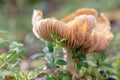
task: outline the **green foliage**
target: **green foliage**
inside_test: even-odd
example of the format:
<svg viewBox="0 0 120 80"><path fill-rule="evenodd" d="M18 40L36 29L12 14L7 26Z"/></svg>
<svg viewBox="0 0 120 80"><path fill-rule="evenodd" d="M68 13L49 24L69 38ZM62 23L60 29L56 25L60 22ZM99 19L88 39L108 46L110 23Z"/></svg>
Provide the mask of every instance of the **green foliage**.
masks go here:
<svg viewBox="0 0 120 80"><path fill-rule="evenodd" d="M9 45L9 49L8 53L1 53L0 56L0 69L1 75L0 73L0 78L3 78L5 76L14 76L16 71L19 71L19 63L21 59L18 57L23 57L24 55L23 56L24 53L23 46L24 48L23 44L15 42L13 42L9 44L10 46ZM5 43L4 40L3 42Z"/></svg>
<svg viewBox="0 0 120 80"><path fill-rule="evenodd" d="M66 61L62 60L58 60L57 59L56 64L61 65L66 65Z"/></svg>
<svg viewBox="0 0 120 80"><path fill-rule="evenodd" d="M52 38L55 42L58 41L59 38L58 37L56 34L52 34L51 36Z"/></svg>
<svg viewBox="0 0 120 80"><path fill-rule="evenodd" d="M0 68L0 74L1 72L0 77L8 75L10 76L14 76L14 72L13 71L5 70L1 70Z"/></svg>
<svg viewBox="0 0 120 80"><path fill-rule="evenodd" d="M59 47L63 46L65 40L68 40L65 38L61 39L55 34L51 35L54 41L52 42L47 42L47 46L43 51L43 53L37 53L37 55L35 56L41 57L45 57L45 65L41 67L35 68L35 69L28 72L20 72L20 68L19 64L22 59L24 59L24 46L22 43L12 42L9 43L9 49L8 53L2 53L0 56L0 79L4 79L5 76L9 76L13 77L14 80L33 80L37 79L48 80L76 80L76 78L64 69L64 67L67 63L66 62L63 58L56 56L58 55L57 50L59 50ZM118 69L118 72L115 72L112 70L114 66L106 61L107 61L107 55L103 53L103 54L96 55L92 57L93 59L93 60L88 57L86 57L86 55L78 49L71 49L72 54L72 58L76 63L76 67L78 71L81 75L81 79L98 80L107 80L113 78L113 80L115 76L120 76L119 73L120 73ZM119 58L115 61L119 64ZM93 62L91 63L96 65L90 65L92 64L88 62L91 61ZM44 69L45 68L47 69Z"/></svg>
<svg viewBox="0 0 120 80"><path fill-rule="evenodd" d="M54 45L52 43L48 42L47 44L50 52L54 52L54 48L53 47Z"/></svg>
<svg viewBox="0 0 120 80"><path fill-rule="evenodd" d="M83 68L88 68L89 66L86 60L86 56L78 49L74 50L73 48L72 53L72 58L76 63L76 68L79 70Z"/></svg>
<svg viewBox="0 0 120 80"><path fill-rule="evenodd" d="M81 75L82 75L81 78L86 79L90 78L88 79L93 80L93 79L98 80L105 80L110 76L114 76L117 75L113 72L109 70L112 68L113 68L112 65L106 62L105 62L107 58L106 54L101 54L95 57L93 63L94 61L95 66L93 66L89 64L87 59L85 55L78 49L71 49L71 51L73 54L72 53L72 58L76 63L76 67L78 70L78 71L82 72ZM59 47L61 46L57 43L62 43L62 45L64 41L68 39L65 38L60 40L60 38L55 34L54 34L51 36L54 41L55 42L49 42L47 43L48 47L49 50L47 54L51 55L50 54L53 56L48 56L46 55L48 59L47 59L48 61L46 62L51 63L52 63L52 66L50 64L46 65L49 66L48 71L49 70L52 70L50 71L55 70L51 73L51 72L49 73L45 73L48 74L47 79L52 80L68 80L70 76L69 73L64 73L66 72L63 68L62 66L66 65L66 61L65 61L62 59L56 59L55 54L55 52L58 46ZM69 79L71 80L75 80L74 76ZM56 74L55 71L57 70L61 71L60 72ZM55 68L53 69L52 67L51 69L50 66L53 67ZM107 70L104 68L108 68ZM57 67L54 66L59 66ZM50 60L51 59L53 60Z"/></svg>
<svg viewBox="0 0 120 80"><path fill-rule="evenodd" d="M4 49L2 48L6 47L7 44L5 43L1 40L0 43L0 49Z"/></svg>
<svg viewBox="0 0 120 80"><path fill-rule="evenodd" d="M53 75L48 75L47 80L53 80Z"/></svg>

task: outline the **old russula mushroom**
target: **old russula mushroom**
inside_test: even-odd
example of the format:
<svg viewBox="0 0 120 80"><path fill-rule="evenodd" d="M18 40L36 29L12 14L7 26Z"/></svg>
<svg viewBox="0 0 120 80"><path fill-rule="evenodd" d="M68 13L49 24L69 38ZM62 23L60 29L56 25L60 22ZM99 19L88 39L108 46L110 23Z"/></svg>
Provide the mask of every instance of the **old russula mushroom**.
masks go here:
<svg viewBox="0 0 120 80"><path fill-rule="evenodd" d="M76 67L75 69L75 64L74 60L72 60L71 56L72 54L70 50L71 48L78 49L79 47L80 51L81 51L85 53L90 53L96 51L104 51L109 44L113 38L113 34L110 31L110 25L108 19L104 16L103 12L102 14L101 12L99 17L98 14L94 9L84 8L86 9L82 9L78 10L71 14L61 20L58 20L53 18L49 18L43 19L42 16L42 12L38 10L34 10L32 18L33 32L37 38L39 38L43 40L52 42L53 41L51 37L51 36L53 33L59 35L57 36L61 38L66 38L68 39L64 42L65 44L64 48L66 51L66 55L67 53L66 59L67 63L66 68L71 74L77 77L79 77L79 72L78 74ZM81 46L83 47L80 47Z"/></svg>

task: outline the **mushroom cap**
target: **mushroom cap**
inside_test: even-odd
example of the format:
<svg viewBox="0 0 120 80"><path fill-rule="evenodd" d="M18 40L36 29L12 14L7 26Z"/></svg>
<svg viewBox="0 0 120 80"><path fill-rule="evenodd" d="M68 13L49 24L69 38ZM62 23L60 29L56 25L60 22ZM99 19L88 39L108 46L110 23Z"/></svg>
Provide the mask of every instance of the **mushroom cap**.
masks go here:
<svg viewBox="0 0 120 80"><path fill-rule="evenodd" d="M65 22L65 23L70 21L73 20L76 16L85 15L90 15L97 16L98 14L96 11L96 10L88 8L81 8L83 9L79 9L72 13L61 19L61 21Z"/></svg>
<svg viewBox="0 0 120 80"><path fill-rule="evenodd" d="M32 21L33 27L33 32L36 36L37 37L43 40L49 41L53 41L51 37L51 36L53 33L58 35L61 39L64 38L68 38L66 39L68 40L64 41L65 45L64 47L71 48L78 48L85 53L96 51L104 51L109 44L113 38L113 34L110 31L110 25L108 20L102 12L99 17L97 14L99 14L93 9L86 8L84 9L80 9L64 18L60 21L56 19L52 18L48 18L44 19L43 20L41 11L35 10L33 13Z"/></svg>

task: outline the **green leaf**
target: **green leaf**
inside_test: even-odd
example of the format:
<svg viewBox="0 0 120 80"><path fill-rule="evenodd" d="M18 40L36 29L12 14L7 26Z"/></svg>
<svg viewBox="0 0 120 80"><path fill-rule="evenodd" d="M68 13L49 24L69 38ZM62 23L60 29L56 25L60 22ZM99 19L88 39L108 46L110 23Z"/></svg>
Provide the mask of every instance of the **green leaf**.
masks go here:
<svg viewBox="0 0 120 80"><path fill-rule="evenodd" d="M54 50L54 45L50 42L48 42L47 45L49 49L50 52L53 52Z"/></svg>
<svg viewBox="0 0 120 80"><path fill-rule="evenodd" d="M100 58L102 62L106 60L107 56L103 53L104 54L101 54Z"/></svg>
<svg viewBox="0 0 120 80"><path fill-rule="evenodd" d="M107 63L103 63L102 65L109 68L112 68L112 65Z"/></svg>
<svg viewBox="0 0 120 80"><path fill-rule="evenodd" d="M62 76L67 75L67 72L65 71L62 72L58 75Z"/></svg>
<svg viewBox="0 0 120 80"><path fill-rule="evenodd" d="M79 50L76 51L77 55L83 55L83 53Z"/></svg>
<svg viewBox="0 0 120 80"><path fill-rule="evenodd" d="M10 76L14 76L14 72L7 70L0 70L0 76L5 76L9 75Z"/></svg>
<svg viewBox="0 0 120 80"><path fill-rule="evenodd" d="M108 71L107 70L107 75L110 76L116 76L118 74Z"/></svg>
<svg viewBox="0 0 120 80"><path fill-rule="evenodd" d="M67 38L63 38L59 41L62 42L67 40Z"/></svg>
<svg viewBox="0 0 120 80"><path fill-rule="evenodd" d="M58 41L58 36L56 34L52 34L51 36L54 41Z"/></svg>
<svg viewBox="0 0 120 80"><path fill-rule="evenodd" d="M67 64L66 61L62 60L58 60L57 59L56 64L61 65L66 65Z"/></svg>
<svg viewBox="0 0 120 80"><path fill-rule="evenodd" d="M10 50L18 52L21 50L23 50L24 45L22 43L12 42L9 47L10 49Z"/></svg>
<svg viewBox="0 0 120 80"><path fill-rule="evenodd" d="M0 59L4 59L3 60L7 59L7 54L1 54L0 57Z"/></svg>
<svg viewBox="0 0 120 80"><path fill-rule="evenodd" d="M9 58L9 63L13 63L13 64L17 62L17 55L15 54L13 55Z"/></svg>
<svg viewBox="0 0 120 80"><path fill-rule="evenodd" d="M81 61L85 61L86 60L86 56L79 50L76 51L77 55L77 58Z"/></svg>
<svg viewBox="0 0 120 80"><path fill-rule="evenodd" d="M15 55L15 51L10 50L8 56L7 54L7 59L8 59Z"/></svg>
<svg viewBox="0 0 120 80"><path fill-rule="evenodd" d="M10 64L11 63L13 64L17 62L17 55L15 51L10 50L8 55L7 58Z"/></svg>
<svg viewBox="0 0 120 80"><path fill-rule="evenodd" d="M97 66L100 66L100 62L97 58L95 61L95 62Z"/></svg>
<svg viewBox="0 0 120 80"><path fill-rule="evenodd" d="M78 63L76 64L77 70L80 70L82 66L82 65Z"/></svg>
<svg viewBox="0 0 120 80"><path fill-rule="evenodd" d="M2 38L0 38L0 49L4 49L7 45L8 47L7 43L7 40L5 40Z"/></svg>
<svg viewBox="0 0 120 80"><path fill-rule="evenodd" d="M73 52L72 57L72 59L75 59L75 54Z"/></svg>
<svg viewBox="0 0 120 80"><path fill-rule="evenodd" d="M59 76L63 78L60 80L67 80L67 72L62 72L58 75L61 75Z"/></svg>
<svg viewBox="0 0 120 80"><path fill-rule="evenodd" d="M80 55L78 56L80 61L85 61L86 60L86 56L84 55Z"/></svg>
<svg viewBox="0 0 120 80"><path fill-rule="evenodd" d="M47 80L53 80L53 77L50 73L47 78Z"/></svg>
<svg viewBox="0 0 120 80"><path fill-rule="evenodd" d="M118 58L117 60L117 64L118 62L120 65L120 58Z"/></svg>
<svg viewBox="0 0 120 80"><path fill-rule="evenodd" d="M88 68L89 66L87 62L81 62L82 67Z"/></svg>
<svg viewBox="0 0 120 80"><path fill-rule="evenodd" d="M62 47L66 45L62 42L58 42L57 45L61 47Z"/></svg>
<svg viewBox="0 0 120 80"><path fill-rule="evenodd" d="M62 75L62 80L67 80L67 76L65 74L63 77Z"/></svg>
<svg viewBox="0 0 120 80"><path fill-rule="evenodd" d="M25 53L25 52L26 51L22 50L17 53L20 57L24 57Z"/></svg>

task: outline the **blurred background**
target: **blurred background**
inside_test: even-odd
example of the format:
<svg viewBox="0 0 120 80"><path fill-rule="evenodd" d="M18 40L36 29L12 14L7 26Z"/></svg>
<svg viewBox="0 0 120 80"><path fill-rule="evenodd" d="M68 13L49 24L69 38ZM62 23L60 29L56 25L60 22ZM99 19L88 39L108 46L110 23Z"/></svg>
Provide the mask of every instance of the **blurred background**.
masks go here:
<svg viewBox="0 0 120 80"><path fill-rule="evenodd" d="M107 49L106 53L109 53L110 55L111 56L120 57L120 19L120 0L0 0L0 37L12 41L16 41L24 43L25 47L26 55L31 55L35 53L41 52L45 44L41 41L39 40L33 35L32 28L31 20L33 12L34 9L38 9L43 11L44 15L44 17L55 17L58 19L60 19L65 16L69 14L78 9L85 8L93 8L97 10L99 12L103 12L107 16L110 21L111 25L111 30L114 34L115 38Z"/></svg>

